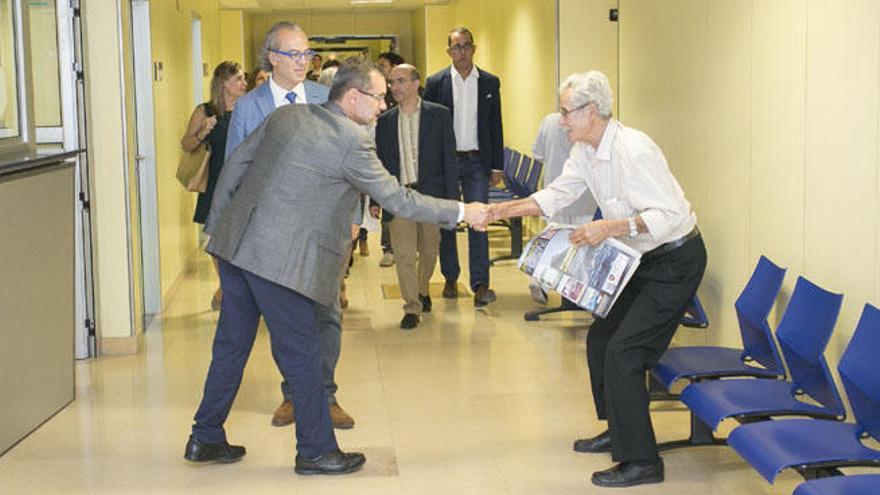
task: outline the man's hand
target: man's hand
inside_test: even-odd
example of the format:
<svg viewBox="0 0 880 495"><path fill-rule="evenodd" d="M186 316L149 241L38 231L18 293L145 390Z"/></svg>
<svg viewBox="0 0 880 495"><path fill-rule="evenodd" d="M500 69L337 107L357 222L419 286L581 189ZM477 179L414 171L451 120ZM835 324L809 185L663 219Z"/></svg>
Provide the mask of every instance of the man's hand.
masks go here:
<svg viewBox="0 0 880 495"><path fill-rule="evenodd" d="M503 176L503 171L493 170L489 178L490 186L495 186L502 182Z"/></svg>
<svg viewBox="0 0 880 495"><path fill-rule="evenodd" d="M575 245L580 246L585 244L593 246L600 243L611 236L610 229L611 226L608 220L597 220L582 225L575 230L570 235L570 241Z"/></svg>
<svg viewBox="0 0 880 495"><path fill-rule="evenodd" d="M378 206L370 206L369 210L370 214L374 219L378 219L380 218L381 208Z"/></svg>
<svg viewBox="0 0 880 495"><path fill-rule="evenodd" d="M506 216L504 215L502 203L489 204L489 218L487 219L487 223L492 223L506 218Z"/></svg>
<svg viewBox="0 0 880 495"><path fill-rule="evenodd" d="M351 224L351 240L353 241L357 239L358 239L361 226L358 224Z"/></svg>
<svg viewBox="0 0 880 495"><path fill-rule="evenodd" d="M473 202L465 205L464 221L473 229L477 231L486 231L489 220L489 206L483 203Z"/></svg>

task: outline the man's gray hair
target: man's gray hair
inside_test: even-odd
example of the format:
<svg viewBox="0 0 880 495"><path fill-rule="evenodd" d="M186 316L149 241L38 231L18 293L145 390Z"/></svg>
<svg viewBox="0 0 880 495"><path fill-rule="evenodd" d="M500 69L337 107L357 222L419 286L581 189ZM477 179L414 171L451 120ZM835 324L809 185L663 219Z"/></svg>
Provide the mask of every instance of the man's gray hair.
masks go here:
<svg viewBox="0 0 880 495"><path fill-rule="evenodd" d="M373 73L381 75L381 73L376 65L360 57L350 57L344 61L338 70L333 80L328 97L329 100L338 102L349 89L354 88L364 92L369 92L371 88L372 82L371 78Z"/></svg>
<svg viewBox="0 0 880 495"><path fill-rule="evenodd" d="M421 78L420 74L415 66L407 63L403 63L394 67L394 69L399 69L406 70L409 74L411 80L420 80Z"/></svg>
<svg viewBox="0 0 880 495"><path fill-rule="evenodd" d="M608 79L603 73L594 70L583 73L575 73L568 76L562 84L559 89L560 94L566 90L571 89L571 102L572 107L593 103L596 105L599 115L605 118L610 118L612 114L613 95Z"/></svg>
<svg viewBox="0 0 880 495"><path fill-rule="evenodd" d="M294 22L286 21L282 21L273 25L269 30L266 35L261 49L260 56L261 69L268 72L272 71L273 67L269 59L270 50L279 48L278 43L278 36L281 31L287 30L304 32L300 26Z"/></svg>

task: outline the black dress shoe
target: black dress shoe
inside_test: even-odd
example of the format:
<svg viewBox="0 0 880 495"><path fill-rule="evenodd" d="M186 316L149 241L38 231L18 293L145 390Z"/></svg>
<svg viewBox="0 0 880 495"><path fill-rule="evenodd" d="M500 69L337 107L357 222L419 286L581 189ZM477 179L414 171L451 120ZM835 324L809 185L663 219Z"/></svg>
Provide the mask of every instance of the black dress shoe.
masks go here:
<svg viewBox="0 0 880 495"><path fill-rule="evenodd" d="M493 290L484 285L478 285L475 291L474 300L474 307L482 307L496 300L496 296Z"/></svg>
<svg viewBox="0 0 880 495"><path fill-rule="evenodd" d="M449 298L453 299L458 297L457 280L446 280L442 294L443 298Z"/></svg>
<svg viewBox="0 0 880 495"><path fill-rule="evenodd" d="M573 447L573 451L584 453L607 453L612 451L610 432L606 429L604 432L595 437L575 440Z"/></svg>
<svg viewBox="0 0 880 495"><path fill-rule="evenodd" d="M231 445L226 442L218 443L205 443L200 441L192 436L190 436L185 448L184 458L193 462L207 462L230 463L240 460L246 453L246 447Z"/></svg>
<svg viewBox="0 0 880 495"><path fill-rule="evenodd" d="M593 473L591 482L595 485L603 487L629 487L644 484L660 483L664 481L664 467L662 459L658 458L656 461L646 462L622 462L606 470Z"/></svg>
<svg viewBox="0 0 880 495"><path fill-rule="evenodd" d="M313 459L310 459L297 455L295 465L295 473L303 475L332 474L345 474L353 472L359 469L365 462L365 456L361 453L346 453L338 450Z"/></svg>
<svg viewBox="0 0 880 495"><path fill-rule="evenodd" d="M432 301L430 295L419 295L419 299L421 303L422 307L422 312L426 313L430 313L432 309Z"/></svg>
<svg viewBox="0 0 880 495"><path fill-rule="evenodd" d="M408 330L413 329L418 325L420 319L418 314L406 313L402 319L400 323L400 328Z"/></svg>

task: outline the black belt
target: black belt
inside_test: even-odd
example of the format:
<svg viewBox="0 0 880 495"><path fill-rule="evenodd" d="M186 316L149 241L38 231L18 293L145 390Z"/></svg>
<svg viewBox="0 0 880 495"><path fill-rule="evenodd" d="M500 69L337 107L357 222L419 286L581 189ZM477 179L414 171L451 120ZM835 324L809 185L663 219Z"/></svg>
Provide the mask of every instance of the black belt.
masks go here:
<svg viewBox="0 0 880 495"><path fill-rule="evenodd" d="M679 248L701 234L696 226L687 234L680 238L663 244L654 249L643 254L641 258L644 261L654 259Z"/></svg>
<svg viewBox="0 0 880 495"><path fill-rule="evenodd" d="M456 154L457 158L462 159L466 159L477 158L479 155L479 150L467 150L465 151L456 151Z"/></svg>

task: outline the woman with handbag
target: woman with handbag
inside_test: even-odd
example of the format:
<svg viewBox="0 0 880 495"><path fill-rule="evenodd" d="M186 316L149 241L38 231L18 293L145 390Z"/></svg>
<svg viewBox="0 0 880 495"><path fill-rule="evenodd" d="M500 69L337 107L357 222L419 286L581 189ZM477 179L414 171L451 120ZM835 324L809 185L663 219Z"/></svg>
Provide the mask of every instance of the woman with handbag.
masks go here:
<svg viewBox="0 0 880 495"><path fill-rule="evenodd" d="M207 146L210 154L207 165L207 180L204 192L199 192L193 219L194 223L205 224L210 209L214 190L224 162L228 126L235 103L246 91L245 75L241 67L237 62L223 61L214 69L210 91L210 101L195 107L181 142L184 153L198 153L201 146ZM219 309L222 293L218 287L211 304L213 309Z"/></svg>

